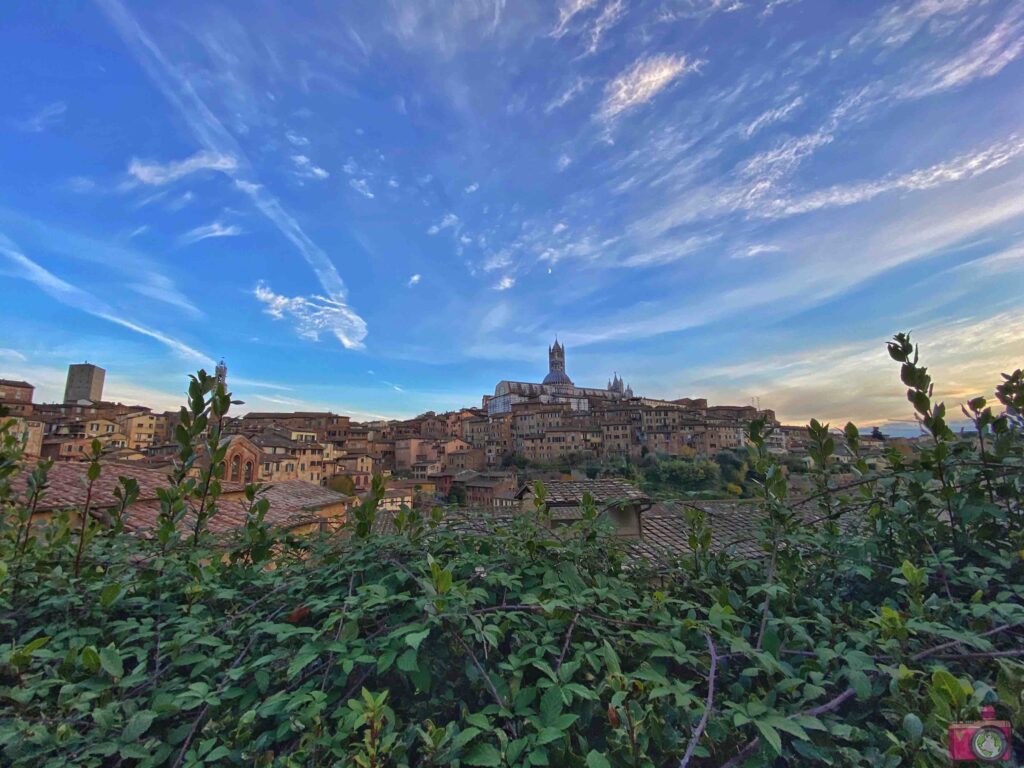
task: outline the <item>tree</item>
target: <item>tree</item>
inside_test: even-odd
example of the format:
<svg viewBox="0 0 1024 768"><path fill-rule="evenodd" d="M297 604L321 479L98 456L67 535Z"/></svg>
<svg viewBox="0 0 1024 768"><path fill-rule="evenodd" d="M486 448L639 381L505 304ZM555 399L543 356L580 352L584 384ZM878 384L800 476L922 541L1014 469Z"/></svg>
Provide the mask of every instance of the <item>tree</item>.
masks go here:
<svg viewBox="0 0 1024 768"><path fill-rule="evenodd" d="M453 485L451 488L447 499L450 504L454 504L461 507L465 507L468 501L466 487L460 484L458 485Z"/></svg>
<svg viewBox="0 0 1024 768"><path fill-rule="evenodd" d="M352 478L347 475L336 475L329 479L327 485L331 490L351 496L356 494L355 484Z"/></svg>

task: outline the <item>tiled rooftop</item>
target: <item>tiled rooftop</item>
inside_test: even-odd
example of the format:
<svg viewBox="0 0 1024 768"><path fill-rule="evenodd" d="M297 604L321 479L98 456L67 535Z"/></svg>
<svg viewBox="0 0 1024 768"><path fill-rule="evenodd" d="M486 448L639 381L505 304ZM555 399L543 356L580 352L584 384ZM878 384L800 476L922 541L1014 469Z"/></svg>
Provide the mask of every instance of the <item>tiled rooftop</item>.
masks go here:
<svg viewBox="0 0 1024 768"><path fill-rule="evenodd" d="M625 481L616 479L598 479L581 481L545 481L544 486L547 494L546 501L549 506L577 506L582 503L584 494L589 492L598 505L621 501L649 503L651 499L633 485ZM529 485L520 490L520 495L526 492L532 492L533 486Z"/></svg>
<svg viewBox="0 0 1024 768"><path fill-rule="evenodd" d="M139 483L139 498L127 511L125 525L127 530L142 533L155 528L160 508L155 489L168 485L167 471L139 466L139 462L112 462L103 464L103 471L93 486L91 505L96 510L110 509L119 503L113 493L120 475L134 479ZM262 495L271 502L266 521L273 527L286 527L319 519L316 513L325 507L347 501L350 497L302 480L290 480L268 486ZM88 463L84 462L54 463L49 473L49 488L36 509L42 512L85 507ZM245 488L242 484L222 481L222 497L219 501L217 514L209 521L209 529L216 534L226 534L245 525L247 503L241 495ZM191 527L195 521L190 512L181 523L184 528ZM25 488L24 475L20 475L14 486L22 493Z"/></svg>

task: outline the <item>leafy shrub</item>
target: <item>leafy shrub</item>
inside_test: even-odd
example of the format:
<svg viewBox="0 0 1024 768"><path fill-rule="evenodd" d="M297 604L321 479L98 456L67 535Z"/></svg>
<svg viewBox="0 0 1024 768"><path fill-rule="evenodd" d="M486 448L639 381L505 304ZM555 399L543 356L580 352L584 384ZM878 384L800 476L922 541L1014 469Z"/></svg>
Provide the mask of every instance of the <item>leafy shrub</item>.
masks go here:
<svg viewBox="0 0 1024 768"><path fill-rule="evenodd" d="M46 464L25 468L9 424L0 431L0 553L0 754L9 766L353 765L766 766L945 766L944 730L951 720L976 717L983 700L999 698L1001 712L1024 728L1024 536L1023 373L1008 375L996 391L1001 413L980 398L964 405L977 433L964 439L953 434L909 337L900 334L889 347L929 441L912 459L890 451L886 471L869 474L852 425L845 431L857 480L840 487L829 473L833 441L826 426L812 424L808 432L816 456L811 516L789 499L785 472L765 447L763 423L751 424L748 463L765 515L758 558L713 550L708 520L696 509L684 520L692 553L659 563L634 560L588 500L581 522L552 535L543 500L511 524L470 531L403 508L394 518L394 534L379 534L380 478L343 533L299 538L266 528L259 485L248 487L249 523L230 541L215 540L205 528L217 509L222 463L218 425L231 401L203 371L192 380L179 434L179 460L161 495L160 525L153 539L126 536L120 529L134 492L125 482L122 508L98 515L58 515L32 529L31 514L47 489ZM94 456L89 475L112 470Z"/></svg>

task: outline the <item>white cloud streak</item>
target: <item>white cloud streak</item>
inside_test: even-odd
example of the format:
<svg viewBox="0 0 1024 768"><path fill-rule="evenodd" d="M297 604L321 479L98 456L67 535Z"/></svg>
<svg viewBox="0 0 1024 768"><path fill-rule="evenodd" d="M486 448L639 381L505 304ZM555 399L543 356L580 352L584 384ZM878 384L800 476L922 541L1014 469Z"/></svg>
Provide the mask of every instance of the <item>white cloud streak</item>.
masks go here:
<svg viewBox="0 0 1024 768"><path fill-rule="evenodd" d="M435 235L446 229L453 229L458 227L460 221L458 216L450 212L442 217L441 221L427 229L427 234L431 235Z"/></svg>
<svg viewBox="0 0 1024 768"><path fill-rule="evenodd" d="M742 132L745 137L749 139L762 129L779 122L785 121L787 119L804 104L804 97L798 96L782 106L763 112L743 128Z"/></svg>
<svg viewBox="0 0 1024 768"><path fill-rule="evenodd" d="M47 105L31 116L22 120L15 122L15 126L20 130L30 133L41 133L62 123L65 117L67 106L62 100Z"/></svg>
<svg viewBox="0 0 1024 768"><path fill-rule="evenodd" d="M584 91L589 84L589 81L581 77L577 77L575 81L564 91L558 96L553 99L545 106L544 110L545 114L549 114L554 111L562 108L572 101Z"/></svg>
<svg viewBox="0 0 1024 768"><path fill-rule="evenodd" d="M605 96L599 111L599 116L606 120L615 119L623 113L648 102L678 78L688 73L697 71L702 63L698 60L691 60L683 55L676 56L663 54L637 60L631 67L609 82L605 89Z"/></svg>
<svg viewBox="0 0 1024 768"><path fill-rule="evenodd" d="M978 151L963 154L950 160L908 173L872 181L849 185L839 185L794 198L768 201L760 204L754 214L771 218L801 214L826 208L844 207L865 202L886 193L897 191L922 191L981 175L1002 167L1024 153L1024 138L1012 135L1009 139Z"/></svg>
<svg viewBox="0 0 1024 768"><path fill-rule="evenodd" d="M597 0L563 0L559 8L559 18L556 26L551 33L551 37L560 38L566 34L569 30L569 26L575 16L588 10L596 5Z"/></svg>
<svg viewBox="0 0 1024 768"><path fill-rule="evenodd" d="M322 180L328 178L330 175L328 171L312 162L309 157L301 154L293 155L291 158L295 166L295 174L301 178Z"/></svg>
<svg viewBox="0 0 1024 768"><path fill-rule="evenodd" d="M341 308L353 318L347 332L348 347L360 347L367 331L365 322L346 304L347 292L344 282L330 258L305 232L297 220L282 207L279 201L259 184L237 141L197 94L191 83L168 59L119 0L97 0L130 50L165 97L177 109L196 138L209 153L237 159L238 167L230 172L237 188L246 194L261 213L276 226L285 238L291 242L312 269L331 304Z"/></svg>
<svg viewBox="0 0 1024 768"><path fill-rule="evenodd" d="M218 221L206 225L197 227L184 234L179 238L179 242L183 245L192 244L210 238L232 237L243 234L242 228L236 225L226 225Z"/></svg>
<svg viewBox="0 0 1024 768"><path fill-rule="evenodd" d="M584 55L591 55L596 53L606 32L617 24L625 14L626 10L625 0L609 0L598 17L587 31L587 37L589 37L589 43Z"/></svg>
<svg viewBox="0 0 1024 768"><path fill-rule="evenodd" d="M129 174L142 184L161 186L175 181L183 177L199 171L210 170L228 173L238 168L238 161L234 156L213 151L205 150L197 152L187 159L162 164L154 161L144 161L133 157L128 170Z"/></svg>
<svg viewBox="0 0 1024 768"><path fill-rule="evenodd" d="M977 79L992 77L1000 72L1024 52L1024 7L1018 4L1014 10L983 38L971 44L969 48L958 56L928 71L921 81L906 86L899 95L903 98L920 98L934 93L959 87Z"/></svg>
<svg viewBox="0 0 1024 768"><path fill-rule="evenodd" d="M178 340L128 319L98 298L58 277L23 254L14 242L0 234L0 253L14 265L20 277L34 284L52 298L65 305L120 326L157 341L183 358L209 366L213 365L212 359L203 353Z"/></svg>
<svg viewBox="0 0 1024 768"><path fill-rule="evenodd" d="M362 342L366 335L366 322L342 302L338 302L324 296L290 297L275 293L267 283L260 281L254 291L254 297L266 305L265 312L275 319L291 318L298 336L313 341L319 341L322 333L332 333L346 349L359 349L364 346Z"/></svg>
<svg viewBox="0 0 1024 768"><path fill-rule="evenodd" d="M373 199L375 196L369 187L367 180L363 179L349 179L349 185L352 189L368 199Z"/></svg>

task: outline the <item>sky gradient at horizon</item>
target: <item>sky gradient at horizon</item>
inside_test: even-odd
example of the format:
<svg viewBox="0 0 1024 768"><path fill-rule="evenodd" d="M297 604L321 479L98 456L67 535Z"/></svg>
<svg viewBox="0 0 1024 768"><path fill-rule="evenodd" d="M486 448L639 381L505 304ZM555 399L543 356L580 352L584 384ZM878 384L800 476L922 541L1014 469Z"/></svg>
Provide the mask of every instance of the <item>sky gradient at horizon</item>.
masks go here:
<svg viewBox="0 0 1024 768"><path fill-rule="evenodd" d="M15 4L0 11L0 64L7 75L0 117L0 376L34 382L40 399L60 398L67 364L87 359L107 369L106 397L164 408L180 404L185 374L225 356L233 389L250 410L328 409L366 419L475 405L501 379L540 381L555 334L567 346L567 370L579 386L601 386L617 371L640 395L771 406L788 422L853 419L864 425L904 419L910 411L884 343L895 331L912 330L948 404L992 390L1000 373L1024 364L1024 4L1007 0L912 0L856 3L810 0L460 0L372 3L182 2L166 5L101 0L70 4Z"/></svg>

